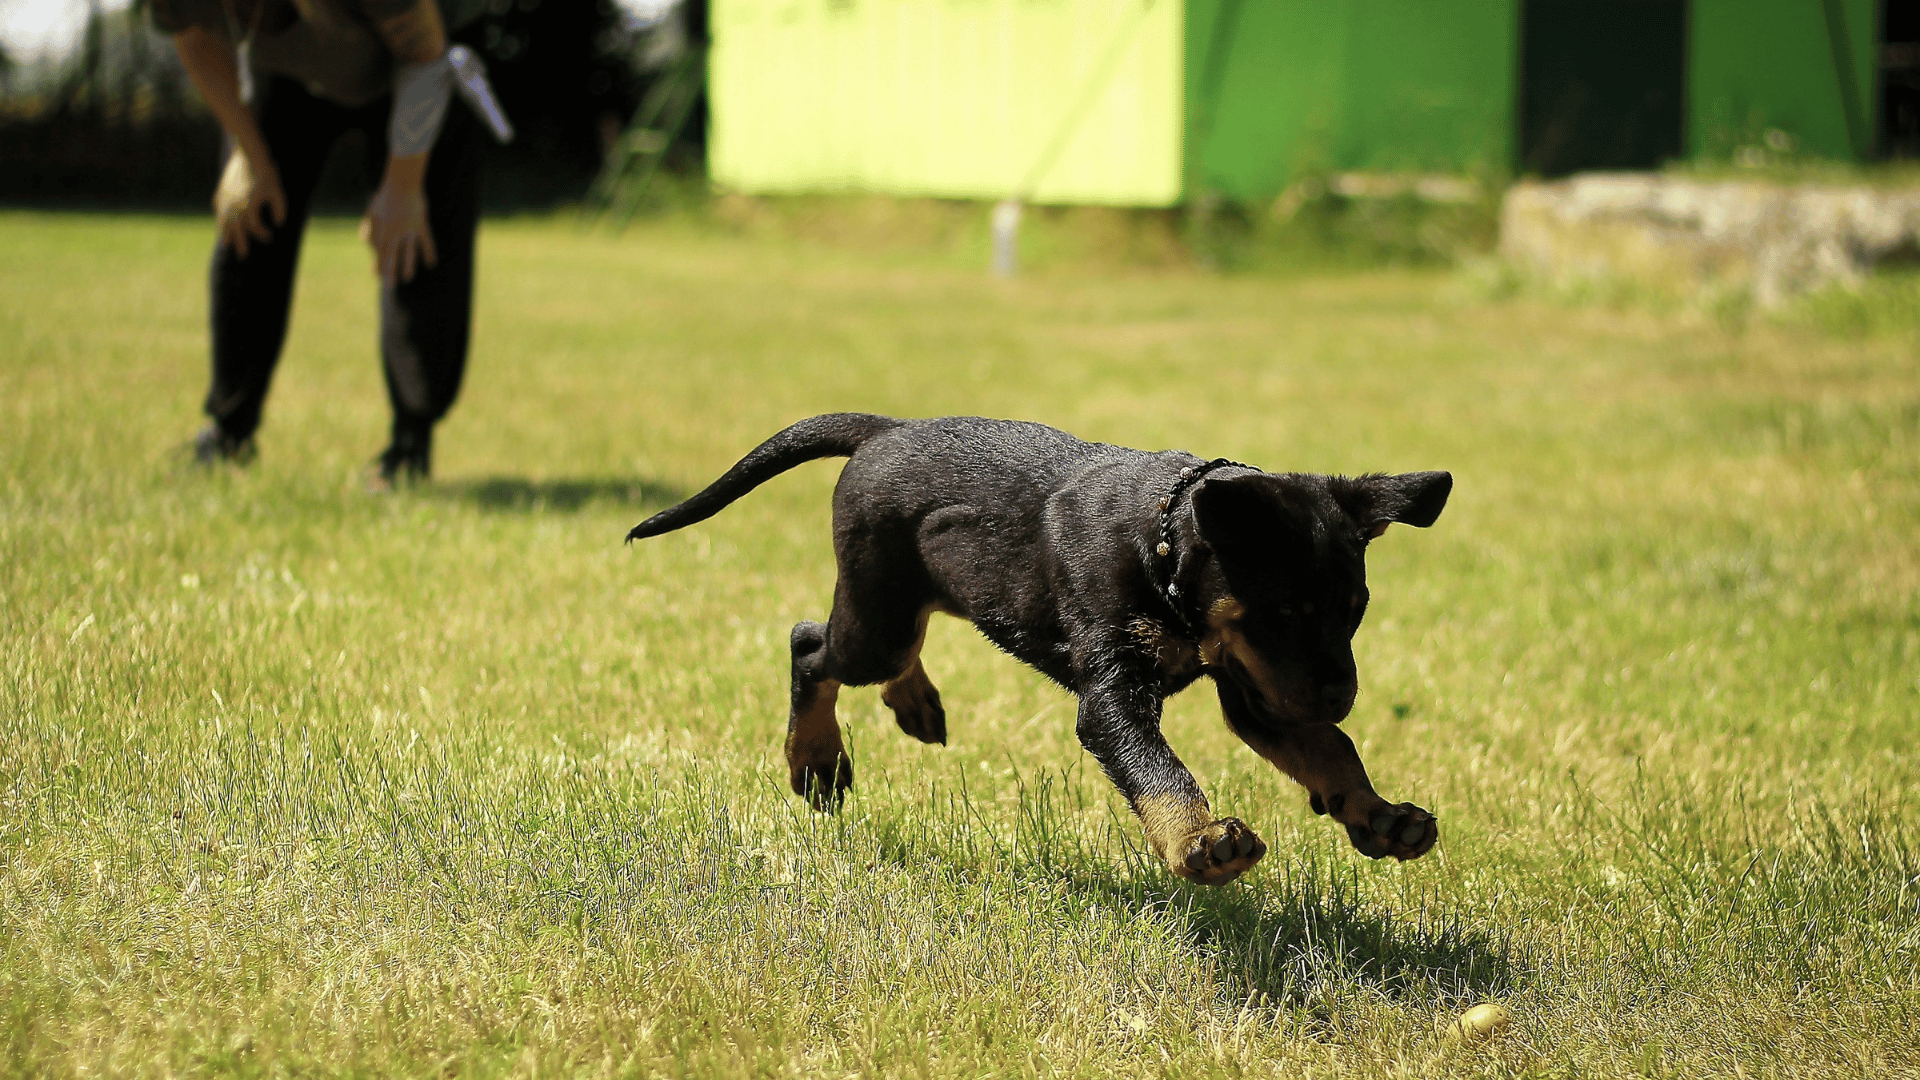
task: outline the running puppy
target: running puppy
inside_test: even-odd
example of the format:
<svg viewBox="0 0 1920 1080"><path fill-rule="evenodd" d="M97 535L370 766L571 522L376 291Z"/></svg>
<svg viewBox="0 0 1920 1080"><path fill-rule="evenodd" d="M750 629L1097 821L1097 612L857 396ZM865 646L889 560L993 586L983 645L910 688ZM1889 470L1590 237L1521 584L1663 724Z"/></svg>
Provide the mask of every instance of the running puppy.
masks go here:
<svg viewBox="0 0 1920 1080"><path fill-rule="evenodd" d="M933 611L971 620L989 640L1079 695L1077 736L1133 806L1152 848L1178 876L1211 886L1229 883L1263 857L1266 846L1241 819L1215 817L1207 799L1160 733L1162 701L1205 675L1213 678L1228 726L1247 744L1309 790L1311 808L1343 824L1354 846L1367 857L1417 858L1434 846L1439 828L1431 813L1409 803L1391 804L1376 793L1350 739L1336 726L1352 709L1358 685L1350 643L1367 605L1363 558L1367 544L1393 522L1429 527L1445 505L1453 480L1444 472L1346 477L1268 473L1237 463L1088 443L1041 424L962 417L911 421L847 412L805 419L768 439L704 491L634 527L627 540L658 535L705 520L771 477L812 459L850 455L834 492L833 534L839 576L829 623L799 622L791 633L792 683L787 755L793 791L831 811L854 779L834 710L840 686L880 684L902 730L926 743L946 743L945 710L918 657Z"/></svg>

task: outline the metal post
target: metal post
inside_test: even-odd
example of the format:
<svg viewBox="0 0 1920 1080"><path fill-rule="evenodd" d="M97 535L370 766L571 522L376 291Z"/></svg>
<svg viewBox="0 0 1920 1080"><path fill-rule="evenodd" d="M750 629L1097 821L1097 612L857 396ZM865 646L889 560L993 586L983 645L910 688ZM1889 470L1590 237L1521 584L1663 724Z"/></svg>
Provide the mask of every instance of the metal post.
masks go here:
<svg viewBox="0 0 1920 1080"><path fill-rule="evenodd" d="M1022 205L1017 199L1007 199L995 205L991 218L992 250L991 272L997 277L1006 278L1014 277L1017 267L1017 241Z"/></svg>

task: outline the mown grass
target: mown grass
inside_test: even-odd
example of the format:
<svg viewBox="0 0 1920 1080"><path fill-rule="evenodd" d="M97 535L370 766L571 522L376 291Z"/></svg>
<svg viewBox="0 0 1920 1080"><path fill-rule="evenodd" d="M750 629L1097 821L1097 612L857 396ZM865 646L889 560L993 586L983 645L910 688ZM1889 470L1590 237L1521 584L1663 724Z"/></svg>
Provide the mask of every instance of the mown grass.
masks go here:
<svg viewBox="0 0 1920 1080"><path fill-rule="evenodd" d="M178 463L204 380L204 222L8 214L0 278L0 1056L12 1075L1850 1075L1920 1071L1920 773L1910 752L1920 701L1920 369L1907 331L1758 323L1738 333L1652 312L1474 300L1435 270L1273 280L1062 265L1002 283L948 258L876 255L661 221L610 239L544 220L489 223L483 237L478 338L466 397L442 430L432 487L371 498L358 480L384 429L367 269L346 222L310 234L296 321L253 469L200 475ZM825 613L832 580L826 513L835 464L807 465L694 530L623 548L628 525L707 480L784 422L832 409L1030 417L1094 438L1319 471L1451 468L1457 494L1434 530L1396 530L1375 545L1354 734L1382 791L1438 812L1443 846L1414 864L1369 864L1225 729L1204 689L1174 700L1165 727L1220 809L1246 818L1272 845L1258 870L1222 891L1182 886L1140 853L1135 825L1072 739L1073 702L951 621L935 624L926 661L949 706L952 746L929 749L898 734L872 690L842 695L862 784L843 815L818 818L782 789L787 627ZM1480 999L1508 1005L1514 1030L1487 1045L1452 1046L1436 1027Z"/></svg>

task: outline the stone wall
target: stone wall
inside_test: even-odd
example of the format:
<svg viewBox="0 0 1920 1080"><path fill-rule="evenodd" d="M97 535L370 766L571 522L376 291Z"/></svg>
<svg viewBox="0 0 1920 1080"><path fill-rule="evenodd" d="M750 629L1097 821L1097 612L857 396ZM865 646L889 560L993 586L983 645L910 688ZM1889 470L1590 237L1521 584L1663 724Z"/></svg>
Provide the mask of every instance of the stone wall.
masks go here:
<svg viewBox="0 0 1920 1080"><path fill-rule="evenodd" d="M1502 206L1500 252L1520 269L1562 286L1623 282L1666 293L1689 295L1746 292L1761 307L1775 307L1797 295L1833 283L1854 283L1890 254L1914 249L1920 234L1920 190L1752 181L1708 181L1641 173L1586 174L1557 182L1522 182L1508 191Z"/></svg>

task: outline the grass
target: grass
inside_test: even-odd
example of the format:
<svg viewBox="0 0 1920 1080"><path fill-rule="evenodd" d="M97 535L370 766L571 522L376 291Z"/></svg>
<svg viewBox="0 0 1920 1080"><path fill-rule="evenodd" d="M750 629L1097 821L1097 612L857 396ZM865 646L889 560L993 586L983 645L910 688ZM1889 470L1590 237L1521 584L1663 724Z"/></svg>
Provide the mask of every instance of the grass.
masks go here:
<svg viewBox="0 0 1920 1080"><path fill-rule="evenodd" d="M1858 339L1904 336L1911 342L1920 336L1920 272L1913 266L1884 267L1856 286L1834 285L1799 299L1780 314L1782 320L1818 329L1831 336Z"/></svg>
<svg viewBox="0 0 1920 1080"><path fill-rule="evenodd" d="M1488 181L1485 197L1468 204L1434 203L1408 193L1395 197L1350 198L1329 190L1324 180L1304 181L1273 205L1210 199L1192 207L1164 209L1025 206L1019 227L1017 260L1024 266L1098 274L1203 268L1269 276L1294 276L1388 266L1437 267L1486 257L1495 246L1501 185ZM986 208L976 201L897 198L868 195L749 197L735 193L712 195L703 178L662 183L645 204L659 216L700 222L741 237L779 244L798 242L863 252L869 257L899 257L973 267L989 263L991 244Z"/></svg>
<svg viewBox="0 0 1920 1080"><path fill-rule="evenodd" d="M1920 605L1920 370L1908 334L1769 322L1734 332L1653 312L1472 299L1440 270L1261 279L1059 263L998 283L958 256L868 252L657 221L612 239L549 220L489 222L482 243L478 336L465 397L441 432L433 486L391 498L363 495L357 475L384 434L370 280L347 221L311 232L296 318L253 469L200 475L178 464L204 380L204 221L10 214L0 269L0 1069L10 1075L714 1076L1287 1076L1884 1075L1920 1073ZM1375 545L1353 733L1381 790L1438 812L1443 846L1409 865L1369 864L1225 729L1204 689L1174 700L1165 728L1222 811L1245 817L1272 845L1261 867L1222 891L1183 886L1140 854L1137 827L1072 739L1073 702L951 620L934 624L926 661L950 708L951 747L927 748L898 734L871 689L841 697L862 784L840 817L815 817L781 788L787 627L825 614L832 582L826 501L838 466L806 465L698 528L626 548L622 532L796 417L836 409L1031 417L1098 439L1323 471L1450 468L1459 486L1434 530L1395 530ZM1437 1027L1482 999L1513 1010L1510 1035L1455 1047Z"/></svg>

